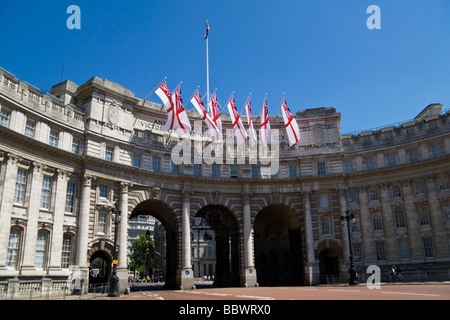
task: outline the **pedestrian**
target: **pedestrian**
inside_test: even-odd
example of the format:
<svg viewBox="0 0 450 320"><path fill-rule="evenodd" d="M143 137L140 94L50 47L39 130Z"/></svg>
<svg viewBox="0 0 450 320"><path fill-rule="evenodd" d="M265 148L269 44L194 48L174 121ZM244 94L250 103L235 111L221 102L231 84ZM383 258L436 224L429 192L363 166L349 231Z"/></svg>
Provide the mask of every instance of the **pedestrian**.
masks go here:
<svg viewBox="0 0 450 320"><path fill-rule="evenodd" d="M396 271L397 277L399 281L402 281L402 272L400 268L401 267L396 267Z"/></svg>

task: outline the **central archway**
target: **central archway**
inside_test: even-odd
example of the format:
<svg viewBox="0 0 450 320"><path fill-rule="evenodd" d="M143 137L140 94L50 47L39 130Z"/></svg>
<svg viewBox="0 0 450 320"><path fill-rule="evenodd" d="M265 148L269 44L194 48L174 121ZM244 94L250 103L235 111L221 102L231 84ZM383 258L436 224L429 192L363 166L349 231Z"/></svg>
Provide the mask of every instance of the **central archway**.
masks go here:
<svg viewBox="0 0 450 320"><path fill-rule="evenodd" d="M263 286L303 285L303 261L301 243L300 223L298 217L292 209L284 205L278 204L274 204L266 207L259 212L255 219L254 225L255 237L255 265L257 272L257 279L259 284Z"/></svg>
<svg viewBox="0 0 450 320"><path fill-rule="evenodd" d="M225 207L218 205L208 205L199 210L196 216L205 219L210 228L214 230L216 246L216 272L214 276L214 286L221 287L240 286L239 242L238 224L233 214Z"/></svg>
<svg viewBox="0 0 450 320"><path fill-rule="evenodd" d="M154 199L146 200L138 204L131 212L130 219L140 215L149 215L153 216L161 222L165 229L166 233L166 272L165 287L168 289L177 289L177 277L176 275L178 267L178 224L176 215L172 208L163 201Z"/></svg>

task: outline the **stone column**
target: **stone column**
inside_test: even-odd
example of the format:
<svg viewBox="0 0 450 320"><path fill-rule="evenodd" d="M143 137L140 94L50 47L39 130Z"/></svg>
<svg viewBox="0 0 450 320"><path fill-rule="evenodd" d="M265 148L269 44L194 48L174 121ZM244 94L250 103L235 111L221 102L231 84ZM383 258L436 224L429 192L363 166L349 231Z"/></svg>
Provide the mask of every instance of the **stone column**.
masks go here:
<svg viewBox="0 0 450 320"><path fill-rule="evenodd" d="M80 203L79 216L77 246L77 257L76 264L79 268L83 269L88 269L87 252L88 239L89 225L90 205L90 201L91 185L93 180L96 180L96 177L85 173L83 178Z"/></svg>
<svg viewBox="0 0 450 320"><path fill-rule="evenodd" d="M448 237L446 233L442 209L439 203L437 187L436 181L434 175L427 178L427 183L426 187L429 206L429 212L430 224L432 228L433 241L434 249L434 256L437 261L441 260L448 261L448 241Z"/></svg>
<svg viewBox="0 0 450 320"><path fill-rule="evenodd" d="M13 206L15 187L18 166L17 165L22 158L18 156L10 153L8 153L6 157L7 158L6 165L3 188L1 196L0 211L0 270L6 269L6 261L9 238L11 225L11 215Z"/></svg>
<svg viewBox="0 0 450 320"><path fill-rule="evenodd" d="M244 265L243 282L245 287L251 287L258 286L257 280L256 271L254 267L253 246L254 244L252 232L251 217L250 202L250 198L251 194L248 192L243 193L243 221L244 243Z"/></svg>
<svg viewBox="0 0 450 320"><path fill-rule="evenodd" d="M37 162L33 162L33 173L31 181L29 202L27 219L27 226L24 241L24 255L21 273L25 276L28 271L34 270L35 268L36 243L38 230L38 221L40 205L40 200L43 177L43 170L47 167Z"/></svg>
<svg viewBox="0 0 450 320"><path fill-rule="evenodd" d="M180 285L180 289L194 289L194 281L192 269L191 254L191 245L190 222L190 196L191 192L189 190L182 190L182 215L181 236L182 240L181 265L181 273L180 277L181 281Z"/></svg>
<svg viewBox="0 0 450 320"><path fill-rule="evenodd" d="M375 252L372 248L374 243L372 235L372 223L371 214L368 205L367 188L360 188L359 192L360 208L360 226L362 235L363 247L363 261L366 266L376 264L376 256Z"/></svg>
<svg viewBox="0 0 450 320"><path fill-rule="evenodd" d="M49 275L57 275L61 274L61 259L62 253L63 231L63 227L65 207L66 196L67 190L67 183L69 180L69 172L59 169L57 171L56 193L54 206L53 213L53 227L51 244L51 248L49 249L50 255L49 271Z"/></svg>
<svg viewBox="0 0 450 320"><path fill-rule="evenodd" d="M119 247L118 252L118 257L117 274L119 278L119 293L123 294L128 291L128 283L127 254L128 240L127 242L128 234L128 191L132 184L127 182L121 182L120 198L119 202L121 214L121 221L118 225L118 243Z"/></svg>
<svg viewBox="0 0 450 320"><path fill-rule="evenodd" d="M349 240L347 225L346 222L341 224L342 245L344 252L343 251L345 265L351 266L350 265L349 259L350 255ZM340 205L340 217L345 216L346 214L347 208L347 204L346 191L347 190L343 189L338 191L339 195Z"/></svg>
<svg viewBox="0 0 450 320"><path fill-rule="evenodd" d="M398 247L394 227L394 219L392 211L392 205L391 201L392 195L392 191L389 185L382 185L381 198L382 199L383 217L382 221L385 239L390 239L390 241L385 241L386 259L390 263L396 263L398 260Z"/></svg>
<svg viewBox="0 0 450 320"><path fill-rule="evenodd" d="M411 262L423 261L422 243L420 236L417 215L417 213L414 202L412 181L408 180L402 184L402 191L404 196L405 204L405 208L404 217L406 221L408 232L409 245L410 255Z"/></svg>
<svg viewBox="0 0 450 320"><path fill-rule="evenodd" d="M306 250L306 264L305 277L307 285L317 285L320 281L320 275L318 265L315 258L314 247L314 239L312 221L310 199L310 192L306 190L303 194L303 201L305 221L305 228Z"/></svg>

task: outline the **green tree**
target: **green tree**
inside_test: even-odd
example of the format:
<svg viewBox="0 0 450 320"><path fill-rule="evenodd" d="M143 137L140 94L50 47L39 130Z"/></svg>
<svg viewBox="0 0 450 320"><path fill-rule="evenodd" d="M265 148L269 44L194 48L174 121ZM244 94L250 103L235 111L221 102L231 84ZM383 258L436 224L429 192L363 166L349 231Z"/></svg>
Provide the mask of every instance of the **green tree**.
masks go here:
<svg viewBox="0 0 450 320"><path fill-rule="evenodd" d="M142 273L147 274L145 273L151 274L153 269L154 263L154 241L151 237L148 241L145 234L141 234L136 241L132 244L133 254L131 260L131 264L130 266L131 270L136 270Z"/></svg>

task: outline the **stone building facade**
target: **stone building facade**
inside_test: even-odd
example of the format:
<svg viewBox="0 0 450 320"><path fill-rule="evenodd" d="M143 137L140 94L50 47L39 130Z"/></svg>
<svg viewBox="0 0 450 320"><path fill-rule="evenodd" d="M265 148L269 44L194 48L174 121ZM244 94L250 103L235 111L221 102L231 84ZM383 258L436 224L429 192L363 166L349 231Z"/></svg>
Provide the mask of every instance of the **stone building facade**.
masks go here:
<svg viewBox="0 0 450 320"><path fill-rule="evenodd" d="M57 288L76 272L78 277L88 280L89 264L95 257L102 257L112 265L114 230L110 215L112 207L118 202L123 218L118 228L118 272L122 293L127 287L127 232L129 219L141 215L151 215L161 221L166 231L165 254L167 287L189 289L193 287L194 221L205 220L214 236L215 251L214 282L219 286L290 285L315 285L328 275L347 277L350 249L347 228L340 220L348 209L357 219L350 229L353 256L360 273L373 264L384 268L396 263L408 270L435 270L448 276L450 261L450 117L440 104L429 105L414 120L400 125L347 135L339 135L340 115L334 108L309 109L295 113L301 135L299 144L289 147L282 118L270 116L272 129L278 133L270 153L279 170L271 171L262 158L252 156L252 150L231 148L235 157L221 161L216 148L213 164L205 156L208 144L202 134L192 135L193 149L186 149L171 133L161 130L167 117L162 105L137 98L131 91L116 83L96 77L79 86L68 80L57 84L46 94L5 70L0 69L0 291L26 283L44 281ZM194 158L200 154L200 161L173 163L172 153L177 147ZM232 129L228 114L222 114L223 130ZM187 111L191 122L202 120L194 111Z"/></svg>

